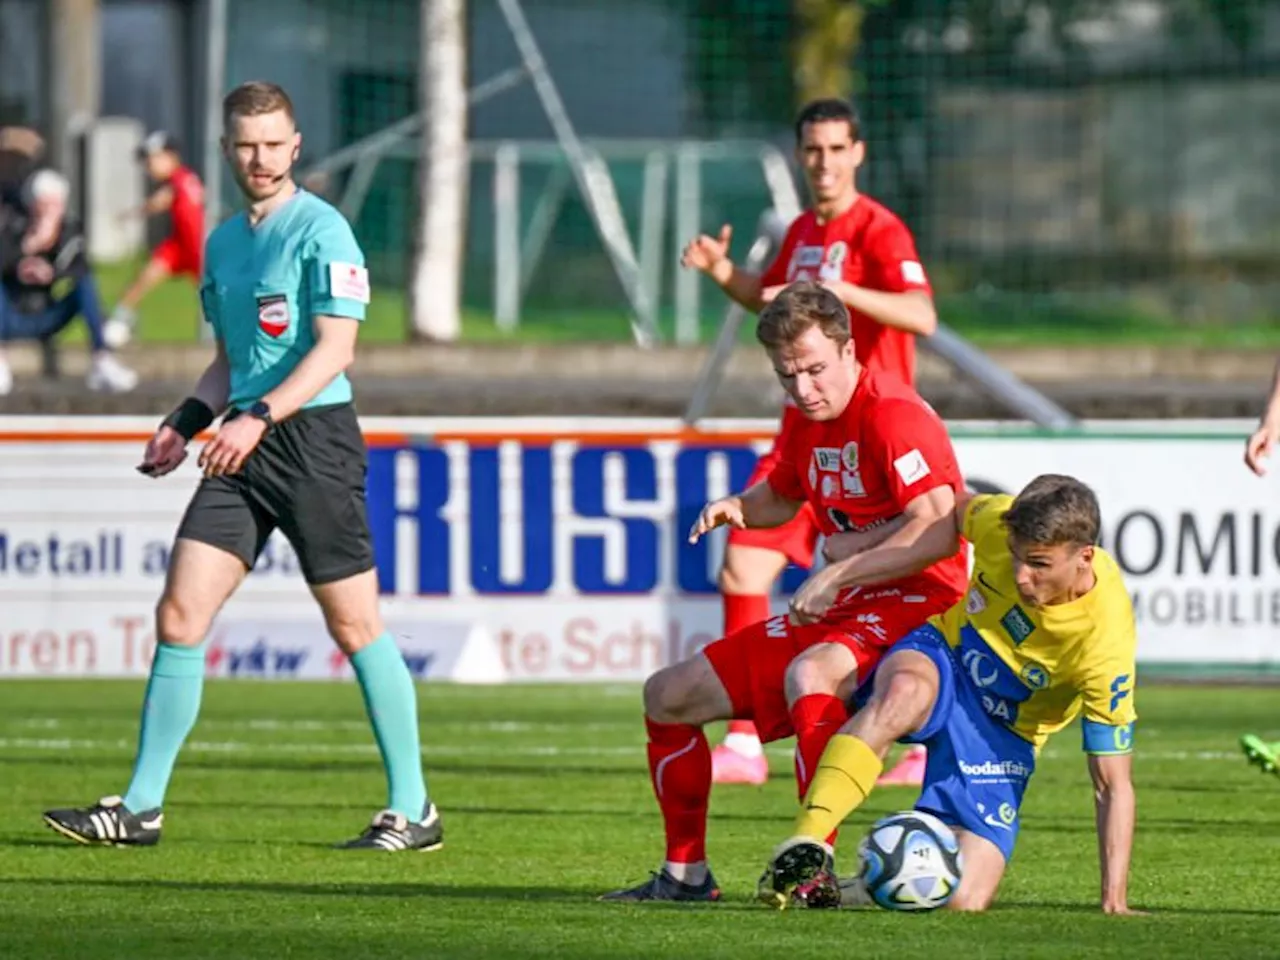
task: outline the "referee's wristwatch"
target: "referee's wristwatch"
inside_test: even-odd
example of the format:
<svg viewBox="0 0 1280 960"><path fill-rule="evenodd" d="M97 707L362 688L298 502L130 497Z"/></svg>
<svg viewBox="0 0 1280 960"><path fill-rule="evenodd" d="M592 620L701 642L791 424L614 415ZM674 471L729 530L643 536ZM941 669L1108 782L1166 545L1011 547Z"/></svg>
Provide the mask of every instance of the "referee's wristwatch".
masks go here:
<svg viewBox="0 0 1280 960"><path fill-rule="evenodd" d="M270 407L265 401L259 400L250 406L246 411L247 415L254 417L263 421L268 431L275 425L275 421L273 420Z"/></svg>

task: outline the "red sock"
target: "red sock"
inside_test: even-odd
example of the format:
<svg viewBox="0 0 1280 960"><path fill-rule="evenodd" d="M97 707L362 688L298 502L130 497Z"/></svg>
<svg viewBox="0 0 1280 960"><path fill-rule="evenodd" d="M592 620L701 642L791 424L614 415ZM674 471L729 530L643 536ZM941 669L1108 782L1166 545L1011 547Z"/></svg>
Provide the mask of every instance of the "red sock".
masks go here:
<svg viewBox="0 0 1280 960"><path fill-rule="evenodd" d="M664 724L645 718L649 737L648 754L652 783L663 817L666 836L666 860L677 863L693 863L704 861L708 802L712 781L711 757L707 741L700 727L682 724Z"/></svg>
<svg viewBox="0 0 1280 960"><path fill-rule="evenodd" d="M799 799L803 801L826 745L848 718L849 714L843 702L835 696L824 694L811 694L798 699L790 711L793 727L796 732L796 775ZM836 836L835 831L826 839L828 843L834 845Z"/></svg>
<svg viewBox="0 0 1280 960"><path fill-rule="evenodd" d="M724 632L726 636L733 634L744 628L769 618L771 610L769 597L765 595L744 595L722 594ZM744 734L750 736L759 736L755 723L749 720L729 720L726 734Z"/></svg>

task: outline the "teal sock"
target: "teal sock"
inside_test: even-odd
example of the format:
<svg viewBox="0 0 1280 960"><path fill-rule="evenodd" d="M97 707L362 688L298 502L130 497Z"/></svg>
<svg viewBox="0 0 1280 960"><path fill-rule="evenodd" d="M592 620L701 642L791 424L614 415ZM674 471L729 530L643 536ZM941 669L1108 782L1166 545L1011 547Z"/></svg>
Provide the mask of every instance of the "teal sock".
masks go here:
<svg viewBox="0 0 1280 960"><path fill-rule="evenodd" d="M177 756L199 713L205 668L204 644L193 647L181 647L162 643L157 646L143 705L138 751L131 781L123 800L125 807L136 813L161 807Z"/></svg>
<svg viewBox="0 0 1280 960"><path fill-rule="evenodd" d="M427 801L427 793L422 771L416 697L412 676L391 633L383 633L376 641L352 655L350 660L363 694L366 707L388 778L388 808L414 821L421 820Z"/></svg>

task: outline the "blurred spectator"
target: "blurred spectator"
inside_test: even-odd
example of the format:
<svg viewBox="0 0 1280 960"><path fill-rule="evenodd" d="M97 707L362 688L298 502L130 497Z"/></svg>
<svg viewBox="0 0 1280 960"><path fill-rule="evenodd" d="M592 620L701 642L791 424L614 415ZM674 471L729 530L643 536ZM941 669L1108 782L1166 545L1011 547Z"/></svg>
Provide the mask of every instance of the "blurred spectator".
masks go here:
<svg viewBox="0 0 1280 960"><path fill-rule="evenodd" d="M109 318L104 330L105 342L112 348L123 346L131 337L137 321L136 308L153 288L172 275L188 275L196 286L200 283L204 239L204 188L199 176L184 164L176 138L162 131L156 131L145 138L137 153L150 178L159 185L140 209L127 211L124 216L151 216L166 212L170 214L171 232L156 248L146 266L124 294Z"/></svg>
<svg viewBox="0 0 1280 960"><path fill-rule="evenodd" d="M44 140L30 128L0 128L0 343L17 340L48 341L80 315L88 326L93 356L87 382L91 390L126 392L135 388L138 377L107 349L103 336L103 316L97 290L86 259L84 237L78 225L66 215L70 187L64 175L42 165ZM13 387L12 373L6 358L0 351L0 395L8 395Z"/></svg>

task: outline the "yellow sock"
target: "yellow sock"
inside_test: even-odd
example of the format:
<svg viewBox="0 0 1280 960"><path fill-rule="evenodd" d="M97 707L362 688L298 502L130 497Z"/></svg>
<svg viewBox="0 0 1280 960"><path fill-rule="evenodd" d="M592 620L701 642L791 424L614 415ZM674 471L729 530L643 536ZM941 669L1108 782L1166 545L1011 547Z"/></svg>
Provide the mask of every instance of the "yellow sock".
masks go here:
<svg viewBox="0 0 1280 960"><path fill-rule="evenodd" d="M807 836L822 840L832 833L847 816L866 799L883 769L883 762L865 741L849 735L835 735L825 748L804 800L803 809L794 823L792 836Z"/></svg>

